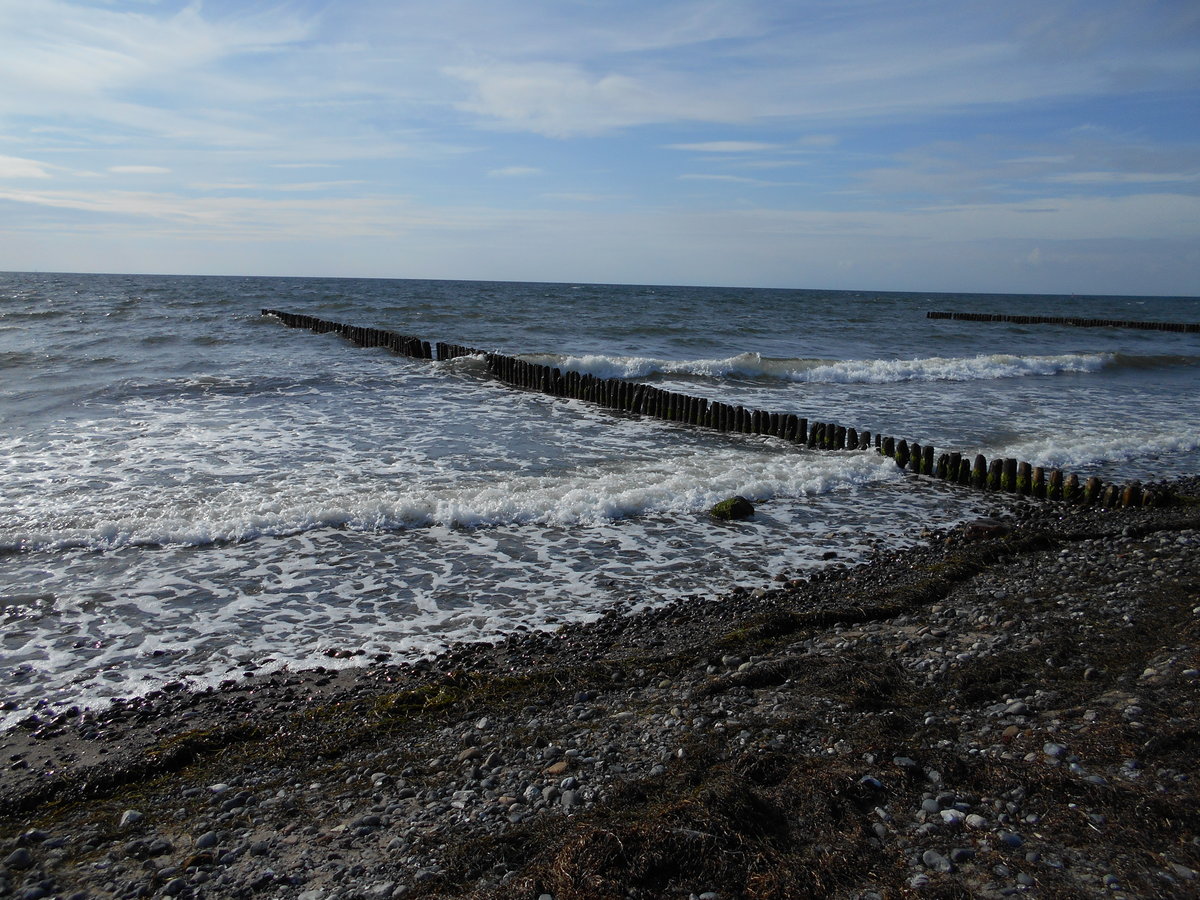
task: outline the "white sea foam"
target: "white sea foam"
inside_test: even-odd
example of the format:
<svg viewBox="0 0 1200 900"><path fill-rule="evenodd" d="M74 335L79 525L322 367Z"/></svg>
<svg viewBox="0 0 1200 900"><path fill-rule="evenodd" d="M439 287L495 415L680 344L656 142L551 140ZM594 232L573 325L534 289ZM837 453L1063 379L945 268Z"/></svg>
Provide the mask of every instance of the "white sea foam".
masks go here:
<svg viewBox="0 0 1200 900"><path fill-rule="evenodd" d="M438 650L453 640L489 640L517 630L541 629L595 617L617 600L650 606L684 594L717 592L736 584L765 585L775 574L809 572L832 550L840 562L853 562L879 544L904 545L916 538L912 516L931 526L978 514L978 497L910 483L885 466L889 477L829 492L760 502L755 517L740 523L715 523L704 513L662 514L565 526L509 524L466 529L435 526L380 534L328 529L198 550L187 548L47 551L10 556L4 575L9 587L0 606L5 632L6 689L24 705L45 698L54 707L98 705L110 697L142 694L175 679L202 685L240 676L244 669L355 665L380 654L406 659ZM779 471L749 470L724 485L752 488L789 475ZM0 715L0 729L29 714L27 708ZM14 593L15 584L37 585L36 592ZM346 659L330 658L328 650L360 654Z"/></svg>
<svg viewBox="0 0 1200 900"><path fill-rule="evenodd" d="M577 471L551 475L487 473L446 484L422 483L413 477L383 480L308 478L277 483L272 479L254 479L198 496L184 489L165 488L146 498L130 488L96 498L77 493L75 504L61 499L53 508L39 511L37 497L25 497L22 518L42 523L39 528L0 525L0 546L25 550L72 547L111 549L125 546L175 544L198 545L292 534L322 527L342 527L370 531L436 526L463 527L526 525L570 526L656 513L686 513L701 510L734 493L757 499L818 494L889 477L889 466L874 454L750 453L737 446L686 449L676 455L605 460ZM222 466L212 465L208 474L222 474Z"/></svg>
<svg viewBox="0 0 1200 900"><path fill-rule="evenodd" d="M1016 457L1038 465L1068 469L1096 464L1138 460L1146 460L1152 469L1155 465L1155 457L1167 454L1184 453L1200 449L1200 435L1191 430L1173 430L1159 426L1133 429L1066 426L1052 435L1008 444L1003 450L1004 455Z"/></svg>
<svg viewBox="0 0 1200 900"><path fill-rule="evenodd" d="M969 381L1098 371L1114 359L1114 354L1060 354L1027 356L996 354L967 357L829 361L809 359L771 359L752 352L727 358L673 361L653 358L594 355L559 357L530 355L530 360L604 378L638 379L657 375L692 376L712 378L736 377L770 379L799 383L840 384L883 384L903 382Z"/></svg>

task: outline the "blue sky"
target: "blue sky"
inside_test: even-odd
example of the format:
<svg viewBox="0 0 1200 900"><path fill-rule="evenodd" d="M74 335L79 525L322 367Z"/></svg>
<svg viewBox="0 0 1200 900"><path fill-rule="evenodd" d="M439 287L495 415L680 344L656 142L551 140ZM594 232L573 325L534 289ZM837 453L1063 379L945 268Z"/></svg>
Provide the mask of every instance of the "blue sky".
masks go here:
<svg viewBox="0 0 1200 900"><path fill-rule="evenodd" d="M794 0L790 2L531 0L220 2L0 0L0 270L27 270L409 277L1005 292L1200 294L1200 5L1193 0L1109 2Z"/></svg>

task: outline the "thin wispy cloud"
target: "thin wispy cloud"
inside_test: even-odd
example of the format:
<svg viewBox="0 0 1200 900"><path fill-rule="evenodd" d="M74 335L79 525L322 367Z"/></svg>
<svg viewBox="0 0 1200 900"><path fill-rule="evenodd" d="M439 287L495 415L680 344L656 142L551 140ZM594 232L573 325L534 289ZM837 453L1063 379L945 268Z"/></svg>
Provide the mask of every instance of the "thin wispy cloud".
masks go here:
<svg viewBox="0 0 1200 900"><path fill-rule="evenodd" d="M33 160L8 156L0 156L0 179L46 179L52 177L45 165Z"/></svg>
<svg viewBox="0 0 1200 900"><path fill-rule="evenodd" d="M709 141L686 144L674 144L666 145L668 149L682 150L703 153L753 153L780 149L780 145L762 142L744 141Z"/></svg>
<svg viewBox="0 0 1200 900"><path fill-rule="evenodd" d="M275 273L302 258L311 273L377 255L374 273L399 275L731 282L920 289L1039 290L1078 279L1072 289L1186 293L1200 282L1200 257L1178 249L1194 239L1194 200L1200 192L1200 15L1188 4L1055 0L884 3L879 0L664 0L660 3L468 0L398 5L369 0L168 4L135 0L0 0L0 78L13 88L0 94L0 216L6 235L37 234L36 242L0 242L0 267L78 270L112 234L158 234L142 271L211 259L210 271L229 271L232 243L262 240L254 265ZM389 233L413 242L413 222L429 226L402 266Z"/></svg>
<svg viewBox="0 0 1200 900"><path fill-rule="evenodd" d="M509 166L490 170L487 174L492 177L507 178L524 178L541 174L542 170L536 167L528 166Z"/></svg>

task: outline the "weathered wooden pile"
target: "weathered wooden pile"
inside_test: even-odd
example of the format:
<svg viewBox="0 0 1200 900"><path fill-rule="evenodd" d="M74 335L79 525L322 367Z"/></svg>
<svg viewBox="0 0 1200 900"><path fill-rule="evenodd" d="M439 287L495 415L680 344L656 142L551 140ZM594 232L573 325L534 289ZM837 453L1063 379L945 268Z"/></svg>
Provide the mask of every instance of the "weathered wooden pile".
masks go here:
<svg viewBox="0 0 1200 900"><path fill-rule="evenodd" d="M938 450L929 444L890 437L829 422L815 422L791 413L761 411L660 389L651 385L560 369L461 345L438 342L432 346L420 339L378 329L352 326L265 308L262 315L274 316L287 325L324 333L335 332L361 347L385 347L396 353L419 359L445 360L467 356L483 357L490 375L505 384L554 396L594 403L611 409L726 432L771 436L814 450L866 450L872 447L906 471L977 489L1006 492L1044 499L1109 507L1158 505L1166 499L1163 494L1134 482L1123 485L1106 483L1095 477L1081 481L1079 476L1013 459L987 459L984 455Z"/></svg>
<svg viewBox="0 0 1200 900"><path fill-rule="evenodd" d="M1025 315L954 312L931 312L926 313L928 319L947 319L959 321L986 322L1002 322L1016 324L1041 324L1064 325L1083 327L1110 327L1175 332L1200 333L1200 323L1179 323L1071 317L1060 317Z"/></svg>
<svg viewBox="0 0 1200 900"><path fill-rule="evenodd" d="M398 354L420 359L433 359L430 344L418 338L381 329L348 325L321 319L316 317L270 309L262 309L262 315L275 317L289 327L306 328L317 333L336 333L359 346L366 347L384 347Z"/></svg>

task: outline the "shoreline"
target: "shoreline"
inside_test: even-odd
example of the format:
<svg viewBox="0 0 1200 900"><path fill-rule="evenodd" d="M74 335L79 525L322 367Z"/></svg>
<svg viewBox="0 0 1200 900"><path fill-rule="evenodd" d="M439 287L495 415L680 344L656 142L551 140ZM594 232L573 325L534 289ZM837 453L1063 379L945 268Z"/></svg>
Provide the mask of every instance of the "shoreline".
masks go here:
<svg viewBox="0 0 1200 900"><path fill-rule="evenodd" d="M395 897L882 897L900 895L1173 896L1200 889L1200 725L1200 508L1103 510L1015 500L1003 523L932 533L926 545L770 588L691 598L629 615L615 607L596 622L451 649L431 661L408 665L274 673L211 692L164 690L105 709L0 733L0 895L354 898Z"/></svg>

